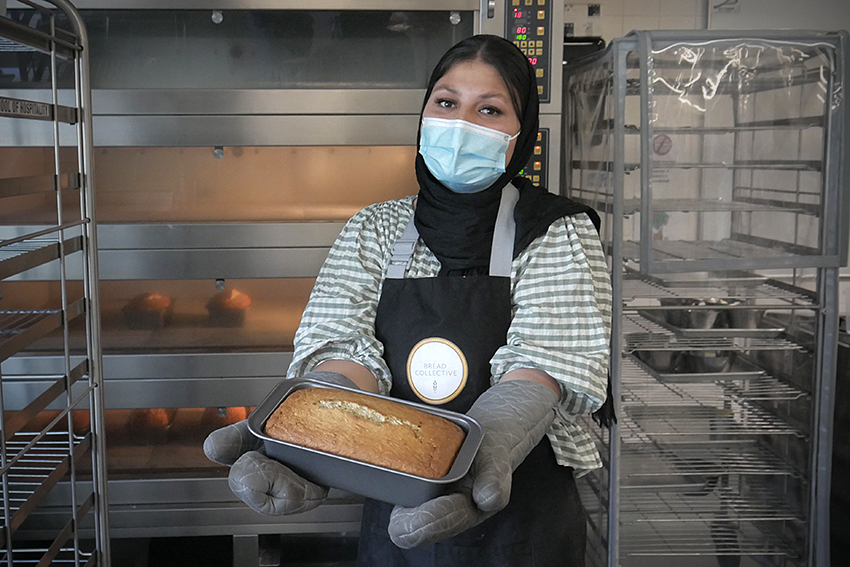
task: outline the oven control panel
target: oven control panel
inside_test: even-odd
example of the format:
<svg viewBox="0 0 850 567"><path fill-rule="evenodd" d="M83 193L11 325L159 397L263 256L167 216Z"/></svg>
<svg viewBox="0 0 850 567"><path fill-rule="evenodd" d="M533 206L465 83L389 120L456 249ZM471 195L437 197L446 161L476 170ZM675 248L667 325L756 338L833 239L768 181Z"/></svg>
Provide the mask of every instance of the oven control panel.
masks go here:
<svg viewBox="0 0 850 567"><path fill-rule="evenodd" d="M547 173L548 169L549 128L542 128L538 131L537 140L534 148L534 152L523 170L520 171L520 175L529 179L534 185L548 187Z"/></svg>
<svg viewBox="0 0 850 567"><path fill-rule="evenodd" d="M551 62L552 24L552 0L511 0L506 3L506 38L512 41L526 54L535 70L536 74L538 92L541 104L550 102L552 60Z"/></svg>

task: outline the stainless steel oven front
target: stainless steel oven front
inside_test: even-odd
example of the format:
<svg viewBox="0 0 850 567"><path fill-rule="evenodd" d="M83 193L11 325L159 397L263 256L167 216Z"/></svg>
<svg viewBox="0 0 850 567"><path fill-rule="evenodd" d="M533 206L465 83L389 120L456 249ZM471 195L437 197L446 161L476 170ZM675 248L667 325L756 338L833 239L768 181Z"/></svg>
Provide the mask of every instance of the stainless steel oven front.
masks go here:
<svg viewBox="0 0 850 567"><path fill-rule="evenodd" d="M78 0L90 39L104 363L111 533L113 537L311 532L357 532L360 511L358 497L334 491L330 505L290 518L265 518L239 503L227 489L226 470L204 458L200 445L209 431L245 416L287 371L295 329L321 263L345 220L364 205L417 192L413 169L418 116L430 70L448 47L475 33L492 33L514 40L534 64L542 106L538 148L523 173L535 182L559 192L562 7L543 0L268 0ZM32 100L49 96L39 71L22 53L15 56L0 84L0 96ZM52 148L35 132L0 131L0 153L39 165ZM57 362L56 341L44 340L28 352L2 363L8 374L45 373ZM47 295L50 266L3 282L0 294L27 308L38 298L31 290L43 280ZM41 225L37 195L16 200L13 207L0 212L0 225ZM249 298L250 306L229 319L214 310L214 297L235 291ZM21 20L37 16L31 9L9 0L10 15ZM153 298L165 302L144 314L139 302ZM25 283L28 293L15 293Z"/></svg>

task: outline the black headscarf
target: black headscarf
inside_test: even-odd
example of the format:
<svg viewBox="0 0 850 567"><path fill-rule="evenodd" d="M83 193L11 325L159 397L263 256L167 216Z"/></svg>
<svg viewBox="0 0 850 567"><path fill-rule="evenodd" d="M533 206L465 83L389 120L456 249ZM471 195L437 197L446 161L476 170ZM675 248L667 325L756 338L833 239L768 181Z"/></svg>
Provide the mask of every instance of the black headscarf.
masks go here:
<svg viewBox="0 0 850 567"><path fill-rule="evenodd" d="M512 181L521 194L514 213L517 224L514 258L533 240L544 233L556 218L589 210L598 227L598 216L588 207L550 193L545 188L537 187L523 177L517 177L533 154L539 126L539 101L534 70L527 58L513 43L497 36L479 35L461 41L445 54L432 72L423 103L423 112L436 82L457 63L479 59L493 66L505 80L521 124L513 154L505 172L488 188L477 193L461 194L453 192L437 180L428 169L421 154L416 155L415 170L420 189L414 218L417 229L425 243L441 263L441 275L466 275L487 273L494 227L503 187Z"/></svg>

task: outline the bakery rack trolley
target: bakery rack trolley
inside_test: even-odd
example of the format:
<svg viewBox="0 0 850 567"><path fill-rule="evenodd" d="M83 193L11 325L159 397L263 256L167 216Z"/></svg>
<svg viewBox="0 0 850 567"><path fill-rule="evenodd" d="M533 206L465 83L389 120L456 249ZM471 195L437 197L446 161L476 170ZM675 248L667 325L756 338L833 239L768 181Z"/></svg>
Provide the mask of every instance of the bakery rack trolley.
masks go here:
<svg viewBox="0 0 850 567"><path fill-rule="evenodd" d="M848 34L794 31L720 32L637 32L613 41L605 52L568 65L564 74L565 193L594 207L603 218L602 239L611 265L614 300L612 339L612 390L619 422L609 430L587 424L596 434L604 466L583 478L582 493L589 517L589 564L613 566L829 566L829 509L831 437L838 329L838 270L847 260L846 58Z"/></svg>
<svg viewBox="0 0 850 567"><path fill-rule="evenodd" d="M15 359L25 362L0 375L3 419L0 423L0 478L3 508L0 555L1 565L109 565L109 552L102 419L103 415L95 222L92 177L92 129L86 29L73 5L65 0L19 1L28 17L14 20L6 17L6 1L0 2L0 149L0 313L0 364ZM38 520L48 500L56 525L46 525ZM38 137L40 148L21 148L22 135ZM60 71L72 80L57 81ZM58 366L44 358L61 361Z"/></svg>

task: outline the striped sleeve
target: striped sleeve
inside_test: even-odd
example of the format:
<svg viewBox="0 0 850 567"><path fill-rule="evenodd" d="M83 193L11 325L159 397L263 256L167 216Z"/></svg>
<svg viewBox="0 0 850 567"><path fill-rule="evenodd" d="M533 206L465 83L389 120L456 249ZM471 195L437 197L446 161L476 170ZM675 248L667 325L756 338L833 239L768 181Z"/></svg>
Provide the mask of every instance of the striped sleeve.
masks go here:
<svg viewBox="0 0 850 567"><path fill-rule="evenodd" d="M366 207L348 221L333 245L320 271L295 336L295 351L287 374L289 378L301 376L325 360L336 359L355 361L370 369L378 379L380 392L388 394L391 384L391 374L382 357L384 347L375 337L374 322L384 274L393 243L399 237L411 215L410 201L412 197Z"/></svg>
<svg viewBox="0 0 850 567"><path fill-rule="evenodd" d="M562 393L558 418L549 433L559 462L580 469L597 468L599 459L591 438L575 422L576 416L596 411L605 400L607 383L612 300L609 274L599 239L592 222L586 214L554 221L546 234L535 240L513 263L513 316L506 345L498 350L490 362L495 382L509 371L520 368L535 368L545 371L560 384Z"/></svg>

